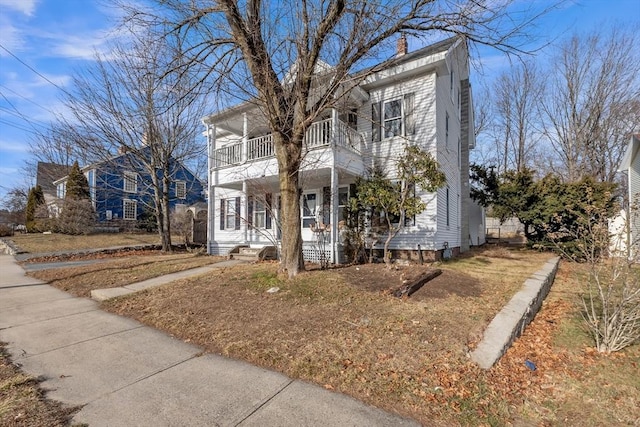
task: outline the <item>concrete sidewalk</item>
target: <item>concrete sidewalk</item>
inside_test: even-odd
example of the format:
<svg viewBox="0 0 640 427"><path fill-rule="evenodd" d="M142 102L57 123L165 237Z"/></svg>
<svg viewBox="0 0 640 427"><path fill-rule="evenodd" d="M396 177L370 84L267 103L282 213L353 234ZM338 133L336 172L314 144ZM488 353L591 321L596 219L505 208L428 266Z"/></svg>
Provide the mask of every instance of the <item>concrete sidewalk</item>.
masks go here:
<svg viewBox="0 0 640 427"><path fill-rule="evenodd" d="M203 354L200 348L185 343L130 319L102 312L95 301L74 297L36 280L29 278L11 256L1 255L0 263L0 340L6 342L13 359L26 373L46 379L42 385L48 392L49 397L71 405L85 405L72 421L93 426L178 426L187 425L220 426L414 426L415 422L382 411L345 396L302 381L293 380L281 374L215 355Z"/></svg>

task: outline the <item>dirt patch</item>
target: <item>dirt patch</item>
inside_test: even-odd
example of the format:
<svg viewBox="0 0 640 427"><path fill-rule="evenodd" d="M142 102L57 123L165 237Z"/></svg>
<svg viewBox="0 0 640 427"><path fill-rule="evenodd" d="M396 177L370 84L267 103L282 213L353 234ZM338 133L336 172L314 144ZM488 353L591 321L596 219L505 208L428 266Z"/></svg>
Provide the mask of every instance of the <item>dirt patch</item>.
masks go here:
<svg viewBox="0 0 640 427"><path fill-rule="evenodd" d="M442 266L424 265L399 266L389 269L383 264L367 264L356 266L349 266L338 270L345 281L358 288L373 292L387 293L415 280L437 268L443 271L441 275L429 281L410 297L411 300L420 301L425 301L433 298L440 299L453 295L464 297L477 297L481 295L482 289L481 282L476 278L462 272L448 269Z"/></svg>

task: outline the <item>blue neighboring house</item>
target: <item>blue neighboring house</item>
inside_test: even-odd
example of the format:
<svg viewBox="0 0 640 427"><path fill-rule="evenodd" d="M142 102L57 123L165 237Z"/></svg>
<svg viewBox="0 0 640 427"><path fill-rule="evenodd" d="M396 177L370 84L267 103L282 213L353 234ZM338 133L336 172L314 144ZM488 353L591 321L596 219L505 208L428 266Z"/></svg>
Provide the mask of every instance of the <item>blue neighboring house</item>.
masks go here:
<svg viewBox="0 0 640 427"><path fill-rule="evenodd" d="M143 165L138 155L128 152L114 157L108 160L83 167L82 170L88 181L92 200L97 216L98 222L107 225L119 225L125 228L130 228L153 213L153 189L151 176ZM169 191L170 209L185 208L205 202L204 187L201 181L186 167L181 162L173 160L170 164L170 169L168 173L171 178ZM64 199L68 175L54 182L56 186L58 199Z"/></svg>

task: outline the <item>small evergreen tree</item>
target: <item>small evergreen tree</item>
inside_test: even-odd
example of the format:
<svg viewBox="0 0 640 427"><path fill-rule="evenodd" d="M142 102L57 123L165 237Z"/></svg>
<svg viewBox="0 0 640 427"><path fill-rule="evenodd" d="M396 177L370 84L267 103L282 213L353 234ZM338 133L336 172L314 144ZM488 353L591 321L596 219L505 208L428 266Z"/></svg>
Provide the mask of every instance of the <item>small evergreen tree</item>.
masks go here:
<svg viewBox="0 0 640 427"><path fill-rule="evenodd" d="M65 199L71 198L74 199L85 199L90 200L90 193L89 184L85 176L80 169L77 161L75 161L69 173L66 185Z"/></svg>
<svg viewBox="0 0 640 427"><path fill-rule="evenodd" d="M396 174L395 179L390 179L380 167L373 168L368 179L362 179L357 182L357 198L360 205L372 213L372 222L376 222L374 216L381 214L382 225L376 230L371 230L379 234L386 234L386 239L384 245L384 260L388 267L392 266L389 248L391 241L406 224L406 220L424 211L426 205L416 193L417 187L426 192L433 192L445 184L446 178L443 172L439 170L438 164L429 153L414 145L406 145L402 155L396 163Z"/></svg>
<svg viewBox="0 0 640 427"><path fill-rule="evenodd" d="M59 230L66 234L89 234L95 222L95 211L91 199L88 181L80 169L77 160L73 165L67 179L64 203L58 222Z"/></svg>
<svg viewBox="0 0 640 427"><path fill-rule="evenodd" d="M41 231L37 220L38 214L42 209L45 205L45 201L44 196L42 189L39 185L37 185L30 189L28 196L26 210L26 226L28 232L37 232Z"/></svg>

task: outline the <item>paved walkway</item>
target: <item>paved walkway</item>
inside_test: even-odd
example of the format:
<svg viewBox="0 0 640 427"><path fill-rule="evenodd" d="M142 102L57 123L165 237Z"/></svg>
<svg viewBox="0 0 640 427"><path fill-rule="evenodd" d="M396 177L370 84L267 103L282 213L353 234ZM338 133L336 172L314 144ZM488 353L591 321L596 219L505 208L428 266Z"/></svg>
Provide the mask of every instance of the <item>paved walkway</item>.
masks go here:
<svg viewBox="0 0 640 427"><path fill-rule="evenodd" d="M73 405L85 405L72 421L92 426L414 426L414 422L382 411L343 395L242 362L210 354L203 354L200 348L183 342L130 319L101 311L97 302L72 296L27 276L11 255L0 255L0 340L6 342L13 359L28 374L44 377L43 387L48 390L48 397Z"/></svg>

